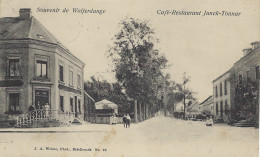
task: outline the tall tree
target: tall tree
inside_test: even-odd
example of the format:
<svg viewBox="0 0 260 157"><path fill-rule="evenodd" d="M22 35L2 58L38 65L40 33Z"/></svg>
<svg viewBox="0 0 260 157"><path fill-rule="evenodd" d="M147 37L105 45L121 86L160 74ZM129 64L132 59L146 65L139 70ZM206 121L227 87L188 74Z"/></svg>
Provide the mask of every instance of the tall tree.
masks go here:
<svg viewBox="0 0 260 157"><path fill-rule="evenodd" d="M182 84L178 84L178 89L180 94L181 93L184 106L184 119L186 116L186 109L187 107L186 100L194 100L192 101L196 100L195 96L194 98L195 92L188 88L187 89L187 85L190 81L190 76L186 74L188 73L184 72L183 75L182 80Z"/></svg>
<svg viewBox="0 0 260 157"><path fill-rule="evenodd" d="M159 86L158 81L163 74L162 70L166 68L167 61L165 57L159 54L159 51L154 48L155 43L159 43L155 36L154 30L149 26L148 21L143 21L136 19L131 18L127 18L120 22L121 27L119 32L115 36L113 45L111 47L109 56L112 60L115 66L115 71L117 80L122 84L125 89L126 93L130 98L141 101L146 103L151 104L155 103L158 99L158 90Z"/></svg>
<svg viewBox="0 0 260 157"><path fill-rule="evenodd" d="M123 90L123 88L118 82L114 83L110 83L105 80L100 81L93 76L91 77L91 81L88 81L84 83L84 88L87 93L93 98L94 98L96 102L106 99L115 103L119 106L118 107L119 114L131 113L133 112L133 108L130 101L127 96L122 90Z"/></svg>

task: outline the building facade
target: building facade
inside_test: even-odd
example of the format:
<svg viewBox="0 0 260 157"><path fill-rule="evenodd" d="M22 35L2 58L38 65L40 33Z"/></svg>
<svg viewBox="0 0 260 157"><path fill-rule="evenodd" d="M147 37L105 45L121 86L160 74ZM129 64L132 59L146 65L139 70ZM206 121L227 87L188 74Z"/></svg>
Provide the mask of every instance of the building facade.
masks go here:
<svg viewBox="0 0 260 157"><path fill-rule="evenodd" d="M55 110L65 114L68 113L73 113L76 117L84 119L84 98L83 73L84 63L76 57L50 33L35 17L31 16L31 12L30 9L20 9L20 17L5 17L0 19L0 101L0 117L4 117L13 118L19 114L28 112L29 107L34 105L36 109L42 109L44 105L49 105L51 110Z"/></svg>
<svg viewBox="0 0 260 157"><path fill-rule="evenodd" d="M257 89L259 86L260 74L259 70L260 62L260 42L252 42L251 44L251 48L244 49L243 52L244 56L234 64L230 71L231 79L232 83L231 84L231 93L232 97L231 100L231 104L233 104L235 110L237 106L237 105L235 101L235 97L234 97L236 93L235 90L240 87L244 86L251 82L252 82L256 83ZM257 98L258 93L254 93L256 100ZM259 88L257 91L259 92Z"/></svg>
<svg viewBox="0 0 260 157"><path fill-rule="evenodd" d="M213 103L214 115L214 119L225 119L226 114L226 111L231 110L231 98L230 87L231 89L230 82L230 71L228 71L226 72L213 81Z"/></svg>
<svg viewBox="0 0 260 157"><path fill-rule="evenodd" d="M260 42L256 41L258 42L255 42L251 43L251 48L244 49L243 52L244 56L233 65L230 70L223 74L213 81L213 94L214 114L215 118L221 118L225 120L225 111L237 111L237 105L235 100L236 90L238 88L246 85L250 82L255 82L256 84L256 88L259 88L259 84L260 74L259 70L260 60ZM259 95L259 89L256 89L257 92L253 93L254 94L256 99L258 99L258 103L259 105L259 97L257 98L257 95ZM258 105L257 107L255 112L257 116L259 111L259 109ZM243 93L246 94L248 93Z"/></svg>
<svg viewBox="0 0 260 157"><path fill-rule="evenodd" d="M205 114L214 115L214 109L213 96L210 96L206 99L200 104L202 108L202 113Z"/></svg>

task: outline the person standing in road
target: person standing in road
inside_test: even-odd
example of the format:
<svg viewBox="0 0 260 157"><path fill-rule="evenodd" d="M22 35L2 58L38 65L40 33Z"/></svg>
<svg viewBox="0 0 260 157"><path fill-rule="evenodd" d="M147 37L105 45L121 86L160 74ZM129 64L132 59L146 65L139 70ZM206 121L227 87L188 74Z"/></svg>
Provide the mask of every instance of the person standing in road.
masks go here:
<svg viewBox="0 0 260 157"><path fill-rule="evenodd" d="M131 118L128 113L126 117L126 123L127 121L126 128L127 126L130 127Z"/></svg>

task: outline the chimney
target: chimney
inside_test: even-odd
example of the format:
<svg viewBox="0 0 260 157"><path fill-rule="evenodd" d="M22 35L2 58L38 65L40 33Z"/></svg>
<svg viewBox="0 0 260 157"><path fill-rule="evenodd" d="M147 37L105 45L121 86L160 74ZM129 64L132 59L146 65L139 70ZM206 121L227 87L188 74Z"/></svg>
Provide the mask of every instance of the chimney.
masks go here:
<svg viewBox="0 0 260 157"><path fill-rule="evenodd" d="M29 8L22 8L19 10L20 16L19 17L23 19L27 19L31 17L31 9Z"/></svg>
<svg viewBox="0 0 260 157"><path fill-rule="evenodd" d="M248 49L243 49L244 55L245 56L251 52L253 50L250 48L246 48Z"/></svg>
<svg viewBox="0 0 260 157"><path fill-rule="evenodd" d="M251 43L252 47L252 51L253 50L259 47L260 46L260 42L258 41L253 42Z"/></svg>

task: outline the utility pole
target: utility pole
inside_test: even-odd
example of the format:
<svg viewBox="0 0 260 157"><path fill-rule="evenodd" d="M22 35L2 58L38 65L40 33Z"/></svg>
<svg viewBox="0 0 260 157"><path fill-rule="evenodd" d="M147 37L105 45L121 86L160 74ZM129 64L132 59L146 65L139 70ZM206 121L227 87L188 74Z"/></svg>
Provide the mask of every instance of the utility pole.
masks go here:
<svg viewBox="0 0 260 157"><path fill-rule="evenodd" d="M186 97L185 87L185 83L183 86L184 86L183 90L184 88L183 93L183 97L184 95L183 99L184 103L183 101L184 105L184 120L186 116L186 105L185 101Z"/></svg>

